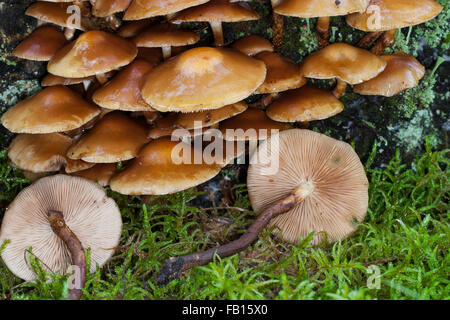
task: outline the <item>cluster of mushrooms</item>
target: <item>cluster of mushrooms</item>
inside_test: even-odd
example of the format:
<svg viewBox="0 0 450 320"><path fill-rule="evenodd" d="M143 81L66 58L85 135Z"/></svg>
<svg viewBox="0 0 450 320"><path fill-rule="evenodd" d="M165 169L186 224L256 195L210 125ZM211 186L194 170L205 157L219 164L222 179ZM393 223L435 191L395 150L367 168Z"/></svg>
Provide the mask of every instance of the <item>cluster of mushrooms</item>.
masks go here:
<svg viewBox="0 0 450 320"><path fill-rule="evenodd" d="M13 55L25 59L48 62L48 74L42 81L43 90L9 109L0 119L4 127L17 134L7 150L10 161L36 183L23 190L9 207L3 220L0 241L10 240L1 257L14 274L26 280L36 279L24 252L32 251L48 270L64 272L70 263L83 267L84 250L91 248L91 271L107 262L119 242L122 224L119 209L101 188L109 185L112 190L126 195L159 195L175 193L208 181L245 152L245 148L236 148L237 142L260 141L260 146L253 156L263 159L272 155L262 151L275 137L269 133L277 129L279 168L278 172L265 174L263 164L249 162L248 189L253 209L261 214L241 238L218 248L166 261L158 277L160 283L166 282L193 266L209 263L215 254L225 257L243 249L254 241L261 230L269 224L276 227L274 231L286 241L295 244L314 231L313 244L338 241L350 235L366 215L368 200L368 182L361 162L350 145L305 129L309 122L329 118L341 112L345 105L339 100L349 84L358 94L392 96L417 85L424 74L424 67L414 58L402 52L389 55L380 54L392 44L396 29L425 22L438 15L443 8L433 0L272 0L274 28L273 43L257 35L250 35L225 45L221 23L257 20L260 16L243 2L227 0L108 0L74 1L35 1L25 13L39 20L41 25L16 47ZM316 28L321 48L298 64L278 54L282 44L283 16L319 18ZM348 25L368 33L357 46L341 43L328 44L329 17L345 15ZM211 163L173 163L173 152L181 143L193 159L212 146L222 146L224 152ZM209 22L214 36L214 47L194 47L200 39L198 33L180 28L183 22ZM335 89L328 91L307 83L307 79L336 79ZM367 22L371 17L368 7L377 5L381 16L375 27ZM73 26L69 6L76 4L80 9L80 24ZM244 100L256 93L262 96L257 102L248 105ZM221 134L214 139L204 139L212 129ZM79 289L73 297L80 298Z"/></svg>

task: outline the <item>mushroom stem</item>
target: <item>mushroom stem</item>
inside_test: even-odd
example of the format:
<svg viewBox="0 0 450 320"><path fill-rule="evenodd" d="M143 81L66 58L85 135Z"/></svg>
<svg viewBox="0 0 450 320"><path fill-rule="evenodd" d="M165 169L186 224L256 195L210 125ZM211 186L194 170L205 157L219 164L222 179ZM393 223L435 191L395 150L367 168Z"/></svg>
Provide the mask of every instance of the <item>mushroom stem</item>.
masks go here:
<svg viewBox="0 0 450 320"><path fill-rule="evenodd" d="M212 22L209 22L213 33L214 35L215 42L215 46L223 46L224 44L224 40L222 26L222 22L214 21L210 21Z"/></svg>
<svg viewBox="0 0 450 320"><path fill-rule="evenodd" d="M194 253L176 258L170 258L164 262L157 277L158 285L166 284L172 280L180 276L181 273L196 266L204 265L212 261L215 254L222 258L230 256L245 249L257 239L259 234L269 223L275 217L288 211L303 201L312 193L313 189L312 185L308 183L302 183L286 197L274 202L268 207L262 211L253 223L243 235L238 239L224 245L201 252Z"/></svg>
<svg viewBox="0 0 450 320"><path fill-rule="evenodd" d="M283 42L283 35L284 17L274 12L273 15L273 36L272 41L276 52L280 52L282 48Z"/></svg>
<svg viewBox="0 0 450 320"><path fill-rule="evenodd" d="M336 85L334 89L332 91L333 95L338 99L344 94L347 86L347 83L340 79L337 79Z"/></svg>
<svg viewBox="0 0 450 320"><path fill-rule="evenodd" d="M121 25L121 21L113 14L105 18L105 20L108 24L112 30L117 30Z"/></svg>
<svg viewBox="0 0 450 320"><path fill-rule="evenodd" d="M48 213L48 218L51 227L54 233L65 243L69 250L72 258L72 263L79 268L79 274L75 274L80 277L79 279L75 279L79 285L79 287L69 289L69 300L80 300L82 295L82 288L84 287L86 279L86 259L84 250L82 245L80 241L74 233L70 229L66 224L62 213L58 211L50 210Z"/></svg>
<svg viewBox="0 0 450 320"><path fill-rule="evenodd" d="M329 34L330 18L331 17L319 17L317 21L316 27L316 31L318 38L318 44L320 48L322 48L328 45Z"/></svg>
<svg viewBox="0 0 450 320"><path fill-rule="evenodd" d="M390 47L394 44L395 40L395 36L397 31L397 29L393 29L385 32L384 33L378 40L375 45L371 50L372 54L378 55L382 54L386 48Z"/></svg>
<svg viewBox="0 0 450 320"><path fill-rule="evenodd" d="M102 73L103 74L98 74L97 73L96 78L101 85L104 85L108 80L108 78L106 74Z"/></svg>
<svg viewBox="0 0 450 320"><path fill-rule="evenodd" d="M73 28L67 28L69 27L65 28L64 33L65 37L67 40L71 40L74 36L75 32L75 29Z"/></svg>
<svg viewBox="0 0 450 320"><path fill-rule="evenodd" d="M370 32L366 34L365 35L362 39L358 42L357 47L365 49L369 49L367 48L377 39L383 34L382 30L381 32Z"/></svg>
<svg viewBox="0 0 450 320"><path fill-rule="evenodd" d="M166 60L171 57L171 46L162 46L162 51L164 60Z"/></svg>
<svg viewBox="0 0 450 320"><path fill-rule="evenodd" d="M272 93L270 94L264 95L261 99L254 103L247 105L251 108L258 109L264 109L274 101L279 95L279 93Z"/></svg>

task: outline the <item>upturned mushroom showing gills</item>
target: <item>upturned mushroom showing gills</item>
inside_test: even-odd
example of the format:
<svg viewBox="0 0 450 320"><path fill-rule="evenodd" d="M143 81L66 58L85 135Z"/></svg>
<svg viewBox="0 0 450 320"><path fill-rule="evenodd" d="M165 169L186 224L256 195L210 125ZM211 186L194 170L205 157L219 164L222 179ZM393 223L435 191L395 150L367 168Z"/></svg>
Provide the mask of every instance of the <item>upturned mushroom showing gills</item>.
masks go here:
<svg viewBox="0 0 450 320"><path fill-rule="evenodd" d="M345 91L347 84L354 85L372 79L384 70L387 64L386 61L366 50L349 45L345 43L334 43L312 54L303 60L300 66L300 71L306 78L321 79L330 79L337 78L337 83L333 93L338 99Z"/></svg>
<svg viewBox="0 0 450 320"><path fill-rule="evenodd" d="M148 73L141 91L143 99L156 110L164 112L170 111L183 112L191 112L218 108L244 100L253 93L264 81L266 74L266 68L263 62L231 49L203 47L198 47L187 51L157 66Z"/></svg>
<svg viewBox="0 0 450 320"><path fill-rule="evenodd" d="M44 270L63 274L68 272L68 266L76 266L79 272L74 272L74 277L79 286L69 290L69 299L74 300L80 299L86 278L86 250L90 249L90 272L95 272L97 264L100 268L111 258L120 239L122 228L122 223L120 211L116 203L106 195L105 190L95 183L85 179L63 175L56 175L40 179L21 191L8 208L2 222L0 234L0 243L9 240L1 254L2 259L10 271L18 277L27 281L32 281L38 278L31 265L29 259L30 255L36 257Z"/></svg>
<svg viewBox="0 0 450 320"><path fill-rule="evenodd" d="M256 240L260 231L269 224L277 227L274 232L288 242L296 244L313 232L312 244L318 244L325 240L333 242L343 239L355 231L358 223L364 219L368 206L368 181L362 164L353 148L348 144L309 130L292 129L273 136L262 143L252 158L257 157L258 161L251 161L247 177L248 190L253 209L260 214L243 236L227 244L201 252L166 260L157 278L159 283L166 283L188 269L211 262L215 254L222 258L240 252Z"/></svg>
<svg viewBox="0 0 450 320"><path fill-rule="evenodd" d="M130 41L122 38L110 33L95 30L83 33L74 41L65 46L57 52L49 62L47 68L49 73L59 76L69 78L85 77L95 75L99 77L108 72L129 64L137 56L137 47ZM106 81L100 79L101 84Z"/></svg>
<svg viewBox="0 0 450 320"><path fill-rule="evenodd" d="M397 29L415 25L423 23L435 17L441 12L443 8L439 3L434 0L371 0L368 10L362 12L350 14L346 18L347 23L354 28L370 33L360 41L362 47L367 46L383 33L383 34L371 50L375 54L382 54L384 49L394 44Z"/></svg>
<svg viewBox="0 0 450 320"><path fill-rule="evenodd" d="M9 130L16 133L32 133L30 134L61 132L67 131L79 128L101 113L98 107L84 100L78 95L69 89L60 85L45 88L35 95L20 102L4 113L1 119L2 124Z"/></svg>
<svg viewBox="0 0 450 320"><path fill-rule="evenodd" d="M62 32L56 26L42 26L34 31L13 50L13 55L20 58L37 61L49 61L57 51L67 43L67 41Z"/></svg>
<svg viewBox="0 0 450 320"><path fill-rule="evenodd" d="M413 57L402 52L398 52L392 55L385 55L379 56L387 62L387 65L384 71L374 78L360 84L358 84L353 87L353 91L363 95L378 95L390 97L396 95L405 90L413 88L418 85L419 80L425 75L425 68Z"/></svg>
<svg viewBox="0 0 450 320"><path fill-rule="evenodd" d="M323 47L328 44L330 17L347 15L347 14L355 12L364 12L369 4L370 0L341 0L337 1L323 0L304 0L300 1L296 0L272 0L273 9L275 14L287 16L292 16L300 18L318 18L316 29L319 41L319 46ZM274 37L276 37L277 33L282 32L283 25L282 24L278 26L275 24Z"/></svg>
<svg viewBox="0 0 450 320"><path fill-rule="evenodd" d="M169 21L173 23L192 22L207 22L210 24L214 37L216 46L224 46L224 40L222 28L222 22L237 22L253 20L258 20L259 16L257 12L254 11L250 8L239 3L231 3L227 0L210 0L210 1L202 5L186 9L176 14L175 17Z"/></svg>

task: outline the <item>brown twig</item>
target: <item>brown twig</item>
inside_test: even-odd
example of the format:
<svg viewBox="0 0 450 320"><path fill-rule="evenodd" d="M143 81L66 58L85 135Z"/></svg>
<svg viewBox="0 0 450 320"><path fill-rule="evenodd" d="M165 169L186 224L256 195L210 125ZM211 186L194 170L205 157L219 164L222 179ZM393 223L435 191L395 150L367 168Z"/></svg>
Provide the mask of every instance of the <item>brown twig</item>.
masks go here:
<svg viewBox="0 0 450 320"><path fill-rule="evenodd" d="M212 261L215 254L222 258L230 256L243 250L256 240L259 234L269 223L272 219L279 215L288 211L301 202L310 194L312 190L309 184L302 184L298 187L286 197L273 203L262 212L244 234L238 239L224 245L201 252L194 253L176 258L170 258L165 261L157 277L158 284L165 284L181 275L185 271L193 267L204 265Z"/></svg>
<svg viewBox="0 0 450 320"><path fill-rule="evenodd" d="M69 289L69 300L80 300L82 295L81 287L82 289L85 285L86 277L86 261L85 252L82 245L80 241L77 237L70 229L66 224L62 213L58 211L50 210L48 213L48 218L51 227L53 231L58 237L62 239L67 246L71 254L72 260L73 265L77 266L80 270L79 279L79 288L75 288Z"/></svg>

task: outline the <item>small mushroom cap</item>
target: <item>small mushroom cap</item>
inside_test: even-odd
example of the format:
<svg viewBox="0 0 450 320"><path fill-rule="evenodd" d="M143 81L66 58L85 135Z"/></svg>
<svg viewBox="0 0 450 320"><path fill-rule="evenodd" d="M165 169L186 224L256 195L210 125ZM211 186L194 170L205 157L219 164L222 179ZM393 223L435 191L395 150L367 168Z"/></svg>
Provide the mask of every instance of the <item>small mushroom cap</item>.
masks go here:
<svg viewBox="0 0 450 320"><path fill-rule="evenodd" d="M157 19L151 18L147 19L145 19L125 22L119 29L116 33L119 37L120 36L124 38L131 38L136 36L141 32L147 28L157 23Z"/></svg>
<svg viewBox="0 0 450 320"><path fill-rule="evenodd" d="M26 15L31 16L39 20L55 24L64 27L69 27L85 31L86 27L85 27L82 22L80 26L72 25L69 26L68 23L71 19L70 20L71 13L68 13L67 10L71 3L62 3L42 1L37 1L28 7L25 13Z"/></svg>
<svg viewBox="0 0 450 320"><path fill-rule="evenodd" d="M191 145L178 141L171 141L169 137L153 140L142 149L137 158L130 162L125 169L114 176L109 183L112 190L123 194L136 195L157 195L170 194L196 186L209 180L218 174L221 169L221 165L215 164L208 165L203 162L202 150L193 149ZM181 157L185 156L189 163L184 163L176 164L172 153ZM200 164L195 164L194 159L201 159ZM190 152L190 155L184 153L184 151Z"/></svg>
<svg viewBox="0 0 450 320"><path fill-rule="evenodd" d="M219 128L222 133L225 140L237 141L248 140L261 140L265 139L271 135L273 130L278 130L280 131L292 128L291 125L274 121L267 117L263 110L249 108L244 112L233 117L223 121L219 124Z"/></svg>
<svg viewBox="0 0 450 320"><path fill-rule="evenodd" d="M66 160L65 153L72 143L72 139L65 135L57 133L51 133L49 134L19 134L13 139L8 149L8 156L14 165L20 169L30 171L35 173L57 171L66 164Z"/></svg>
<svg viewBox="0 0 450 320"><path fill-rule="evenodd" d="M289 59L278 55L277 53L269 52L261 52L255 56L255 58L261 60L265 63L267 70L265 81L255 92L259 94L275 93L301 87L306 83L306 79L301 75L299 66Z"/></svg>
<svg viewBox="0 0 450 320"><path fill-rule="evenodd" d="M334 43L314 53L306 58L300 65L300 71L306 78L323 79L327 79L338 78L347 83L354 85L368 80L376 76L386 68L386 61L366 50L362 49L343 43Z"/></svg>
<svg viewBox="0 0 450 320"><path fill-rule="evenodd" d="M53 232L47 217L48 210L57 210L61 212L67 225L78 238L86 250L90 248L91 267L89 271L94 272L97 264L101 267L109 260L119 242L122 228L122 223L120 211L116 203L106 195L105 190L95 183L85 179L63 175L55 175L40 179L27 188L23 189L9 206L3 219L0 235L0 243L10 240L1 254L2 259L10 271L18 277L27 281L32 281L38 278L30 266L28 250L32 247L32 253L41 263L42 268L47 271L65 273L68 267L72 263L70 254L65 243Z"/></svg>
<svg viewBox="0 0 450 320"><path fill-rule="evenodd" d="M65 173L70 174L85 170L91 168L96 164L94 163L90 163L80 160L74 160L67 158L67 155L66 158Z"/></svg>
<svg viewBox="0 0 450 320"><path fill-rule="evenodd" d="M152 47L175 46L192 45L199 41L199 36L197 33L187 30L178 29L173 25L167 23L163 23L150 28L133 38L134 43L139 47Z"/></svg>
<svg viewBox="0 0 450 320"><path fill-rule="evenodd" d="M101 31L94 30L83 33L77 40L70 43L58 51L48 63L48 72L58 76L70 78L85 77L98 74L102 74L121 67L130 63L137 56L137 47L130 41L109 33Z"/></svg>
<svg viewBox="0 0 450 320"><path fill-rule="evenodd" d="M358 84L353 87L353 91L363 95L378 95L390 97L398 94L403 91L417 86L419 81L425 75L425 68L413 57L402 52L398 52L392 55L384 55L380 57L388 63L385 70L375 77L365 82Z"/></svg>
<svg viewBox="0 0 450 320"><path fill-rule="evenodd" d="M125 11L129 6L132 0L96 0L92 10L93 15L99 17L107 17L115 13Z"/></svg>
<svg viewBox="0 0 450 320"><path fill-rule="evenodd" d="M346 19L347 23L354 28L368 32L371 31L384 31L406 27L422 23L434 18L436 16L442 11L443 7L437 2L433 0L372 0L370 4L372 6L377 6L380 11L380 23L370 23L374 20L371 18L372 12L354 13L347 16Z"/></svg>
<svg viewBox="0 0 450 320"><path fill-rule="evenodd" d="M143 59L139 59L134 61L129 65L123 69L109 82L95 92L92 98L94 102L104 108L128 111L149 111L153 110L143 99L140 92L140 89L144 81L144 75L150 71L154 66Z"/></svg>
<svg viewBox="0 0 450 320"><path fill-rule="evenodd" d="M307 237L311 232L315 232L312 243L317 245L325 238L323 232L327 233L328 242L334 242L349 236L357 227L355 222L360 222L364 219L368 206L368 181L362 164L358 156L349 144L309 130L294 129L281 132L278 136L273 136L262 143L253 157L257 157L258 161L251 160L248 172L247 181L250 200L255 212L260 212L266 207L275 201L284 198L301 184L309 184L313 192L304 201L285 213L273 219L269 225L278 227L274 231L289 243L299 244L302 238ZM274 155L280 161L277 172L267 171L267 163L273 164ZM279 143L273 142L274 137L279 139ZM273 145L279 145L273 149Z"/></svg>
<svg viewBox="0 0 450 320"><path fill-rule="evenodd" d="M45 88L35 95L22 101L4 113L1 119L2 124L9 130L16 133L29 133L34 134L43 133L62 132L72 130L80 127L88 122L100 113L99 108L92 104L84 100L78 95L69 89L60 85Z"/></svg>
<svg viewBox="0 0 450 320"><path fill-rule="evenodd" d="M172 19L170 21L174 23L187 22L236 22L254 20L260 19L258 13L249 8L237 3L229 3L228 0L210 0L210 1L202 5L186 9L180 12Z"/></svg>
<svg viewBox="0 0 450 320"><path fill-rule="evenodd" d="M260 36L256 35L249 35L235 41L231 46L234 49L243 53L247 55L252 56L264 51L273 52L274 49L272 43L268 40Z"/></svg>
<svg viewBox="0 0 450 320"><path fill-rule="evenodd" d="M13 55L20 58L37 61L49 61L57 51L67 43L67 41L63 33L55 26L42 26L34 31L13 50Z"/></svg>
<svg viewBox="0 0 450 320"><path fill-rule="evenodd" d="M199 47L187 51L157 66L148 73L141 93L145 101L159 111L164 112L168 111L191 112L217 108L242 101L254 92L264 81L266 74L265 64L261 61L247 56L231 49Z"/></svg>
<svg viewBox="0 0 450 320"><path fill-rule="evenodd" d="M177 117L175 124L177 127L187 129L187 130L194 129L196 125L200 124L199 128L200 127L208 127L218 123L226 119L230 118L247 110L247 104L243 101L230 105L225 106L221 108L213 110L208 110L196 112L179 114Z"/></svg>
<svg viewBox="0 0 450 320"><path fill-rule="evenodd" d="M154 123L152 128L150 129L148 133L148 137L152 139L156 139L162 137L171 136L173 132L173 131L177 129L176 122L178 115L177 113L165 113L162 117L157 119Z"/></svg>
<svg viewBox="0 0 450 320"><path fill-rule="evenodd" d="M281 97L277 99L267 108L266 113L269 118L276 121L285 122L303 122L326 119L339 113L343 110L344 106L332 93L309 85L306 85L300 88L286 92Z"/></svg>
<svg viewBox="0 0 450 320"><path fill-rule="evenodd" d="M138 20L146 18L164 15L172 14L180 11L187 8L205 3L210 0L133 0L131 4L126 11L124 16L124 20Z"/></svg>
<svg viewBox="0 0 450 320"><path fill-rule="evenodd" d="M80 159L87 162L96 163L113 163L134 158L138 153L142 146L148 142L147 137L147 131L146 127L138 123L124 114L119 112L111 112L105 116L89 131L85 134L68 150L67 155L70 159Z"/></svg>
<svg viewBox="0 0 450 320"><path fill-rule="evenodd" d="M275 12L281 15L292 16L304 18L325 17L340 16L355 12L361 12L365 10L371 0L341 0L337 1L323 0L304 0L300 1L296 0L283 0L280 4L274 7Z"/></svg>
<svg viewBox="0 0 450 320"><path fill-rule="evenodd" d="M81 78L67 78L56 76L51 74L47 74L41 82L41 86L45 87L48 86L63 85L67 86L77 84L83 83L85 81L92 81L94 78L94 76L85 77Z"/></svg>
<svg viewBox="0 0 450 320"><path fill-rule="evenodd" d="M90 168L80 171L74 173L71 175L84 178L98 183L99 184L104 187L108 186L110 180L113 175L117 170L117 163L109 163L107 164L95 164Z"/></svg>

